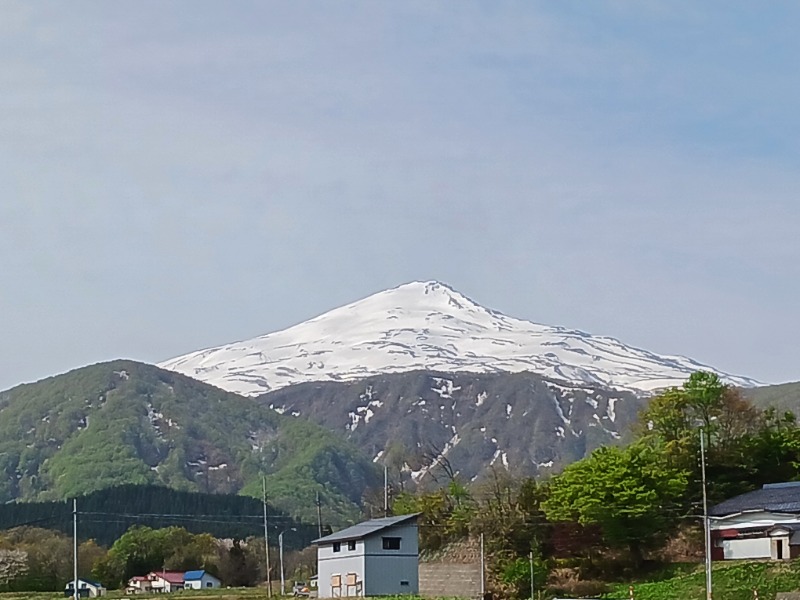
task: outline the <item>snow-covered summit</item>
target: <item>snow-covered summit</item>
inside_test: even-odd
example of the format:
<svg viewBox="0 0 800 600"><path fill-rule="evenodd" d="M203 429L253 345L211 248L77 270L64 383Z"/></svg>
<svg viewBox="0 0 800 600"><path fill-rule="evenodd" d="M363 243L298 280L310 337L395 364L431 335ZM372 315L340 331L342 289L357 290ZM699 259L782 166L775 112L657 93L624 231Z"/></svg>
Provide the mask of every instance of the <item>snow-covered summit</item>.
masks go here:
<svg viewBox="0 0 800 600"><path fill-rule="evenodd" d="M660 355L625 345L613 338L593 336L580 331L537 324L513 318L483 307L443 283L431 281L410 283L378 293L286 329L248 340L195 352L166 361L158 366L188 375L227 390L247 395L256 395L301 382L328 380L352 380L378 374L404 372L421 369L449 372L511 372L530 371L549 377L572 382L596 384L636 391L647 391L680 384L693 372L701 369L717 372L727 382L743 386L758 385L757 381L723 373L684 357Z"/></svg>

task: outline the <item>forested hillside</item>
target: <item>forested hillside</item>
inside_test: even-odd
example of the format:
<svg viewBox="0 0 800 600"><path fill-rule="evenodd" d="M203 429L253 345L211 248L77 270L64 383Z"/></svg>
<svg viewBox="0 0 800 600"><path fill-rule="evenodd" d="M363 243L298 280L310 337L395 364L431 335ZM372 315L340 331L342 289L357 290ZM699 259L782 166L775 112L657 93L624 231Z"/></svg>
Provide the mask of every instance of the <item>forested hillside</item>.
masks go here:
<svg viewBox="0 0 800 600"><path fill-rule="evenodd" d="M271 502L306 520L316 520L315 496L318 491L333 522L348 522L358 517L361 498L368 486L381 484L375 465L348 442L311 423L281 415L252 401L170 371L131 361L116 361L90 366L0 393L0 501L65 499L121 484L156 484L181 490L220 493L246 493L261 497L261 476L266 476Z"/></svg>
<svg viewBox="0 0 800 600"><path fill-rule="evenodd" d="M743 395L751 401L757 406L764 408L773 408L780 412L787 411L793 412L796 416L800 417L800 382L788 383L747 389L743 390Z"/></svg>
<svg viewBox="0 0 800 600"><path fill-rule="evenodd" d="M77 499L78 517L78 536L80 541L93 540L102 545L109 546L135 524L157 528L180 526L192 533L207 533L219 538L245 539L250 536L264 536L262 501L246 496L227 494L209 494L173 490L158 486L123 485L93 492ZM69 501L11 503L0 505L0 531L22 526L32 526L64 532L71 535L73 524L73 503ZM317 536L317 524L303 524L270 505L268 512L269 528L276 540L279 531L294 527L295 534L287 537L287 547L302 547Z"/></svg>

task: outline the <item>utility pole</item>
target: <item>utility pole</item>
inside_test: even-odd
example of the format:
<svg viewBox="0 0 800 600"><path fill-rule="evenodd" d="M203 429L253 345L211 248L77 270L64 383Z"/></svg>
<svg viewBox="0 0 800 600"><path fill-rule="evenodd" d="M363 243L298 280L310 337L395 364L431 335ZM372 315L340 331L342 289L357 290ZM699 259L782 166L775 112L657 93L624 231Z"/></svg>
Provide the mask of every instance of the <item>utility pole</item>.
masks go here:
<svg viewBox="0 0 800 600"><path fill-rule="evenodd" d="M73 594L74 600L79 600L78 577L78 524L77 501L75 497L73 500Z"/></svg>
<svg viewBox="0 0 800 600"><path fill-rule="evenodd" d="M534 598L534 556L532 550L529 555L530 565L530 596L531 600L535 599Z"/></svg>
<svg viewBox="0 0 800 600"><path fill-rule="evenodd" d="M706 474L705 439L705 431L701 426L700 433L701 471L703 502L703 518L705 545L705 566L706 600L712 600L712 573L710 525L709 521L707 495Z"/></svg>
<svg viewBox="0 0 800 600"><path fill-rule="evenodd" d="M484 546L484 535L482 532L480 535L480 567L481 575L480 586L481 600L485 599L485 569Z"/></svg>
<svg viewBox="0 0 800 600"><path fill-rule="evenodd" d="M387 517L389 516L389 499L388 476L388 466L384 463L384 516Z"/></svg>
<svg viewBox="0 0 800 600"><path fill-rule="evenodd" d="M263 517L264 537L265 551L266 573L267 592L268 598L272 597L269 550L268 531L267 506L266 480L265 476L262 478L263 502Z"/></svg>
<svg viewBox="0 0 800 600"><path fill-rule="evenodd" d="M318 536L319 538L323 537L322 530L321 504L320 495L317 490L316 497L316 503L318 523Z"/></svg>
<svg viewBox="0 0 800 600"><path fill-rule="evenodd" d="M285 593L285 579L284 572L283 549L283 539L284 531L280 531L278 538L279 546L280 568L280 579L281 585L280 594L282 597Z"/></svg>

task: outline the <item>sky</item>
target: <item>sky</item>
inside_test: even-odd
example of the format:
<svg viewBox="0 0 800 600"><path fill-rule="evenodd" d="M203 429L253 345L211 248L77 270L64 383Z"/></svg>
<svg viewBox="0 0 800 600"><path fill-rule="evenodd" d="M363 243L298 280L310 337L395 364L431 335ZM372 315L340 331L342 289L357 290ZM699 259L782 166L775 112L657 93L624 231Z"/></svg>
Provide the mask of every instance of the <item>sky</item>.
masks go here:
<svg viewBox="0 0 800 600"><path fill-rule="evenodd" d="M153 363L190 351L279 330L372 293L413 280L440 280L482 304L515 317L611 336L653 352L686 355L720 369L770 383L799 380L800 298L800 36L800 5L793 2L573 1L262 2L142 1L131 3L5 0L0 15L0 390L100 361L126 357Z"/></svg>

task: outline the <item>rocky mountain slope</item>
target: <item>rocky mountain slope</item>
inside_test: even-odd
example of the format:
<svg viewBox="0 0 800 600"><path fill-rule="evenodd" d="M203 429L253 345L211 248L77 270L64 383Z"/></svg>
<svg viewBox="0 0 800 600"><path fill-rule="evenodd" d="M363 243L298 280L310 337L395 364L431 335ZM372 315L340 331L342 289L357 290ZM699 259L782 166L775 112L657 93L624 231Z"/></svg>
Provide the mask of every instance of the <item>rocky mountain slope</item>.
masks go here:
<svg viewBox="0 0 800 600"><path fill-rule="evenodd" d="M754 380L722 373L685 357L660 355L625 345L616 339L520 320L483 307L439 282L414 282L376 294L284 330L248 340L195 352L167 361L159 365L234 392L252 396L298 384L315 381L353 381L377 375L422 370L442 372L505 373L531 372L558 380L638 392L679 385L695 370L717 371L726 382L746 387L757 384Z"/></svg>
<svg viewBox="0 0 800 600"><path fill-rule="evenodd" d="M393 479L421 483L448 476L448 469L468 481L479 477L492 467L510 470L515 473L533 475L548 473L584 456L599 445L613 443L627 435L645 401L630 392L610 390L601 386L568 384L529 373L455 374L415 371L401 374L379 375L354 382L319 382L294 385L260 396L257 401L280 412L307 418L344 435L373 457L376 462L390 466Z"/></svg>
<svg viewBox="0 0 800 600"><path fill-rule="evenodd" d="M261 497L261 475L267 475L271 502L294 515L312 520L316 519L315 493L322 493L328 515L340 523L356 518L361 497L368 486L381 484L380 472L371 461L341 437L306 421L282 416L245 398L169 371L130 361L116 361L78 369L72 372L0 392L0 501L66 498L125 483L165 485L177 489L221 493L248 493Z"/></svg>

